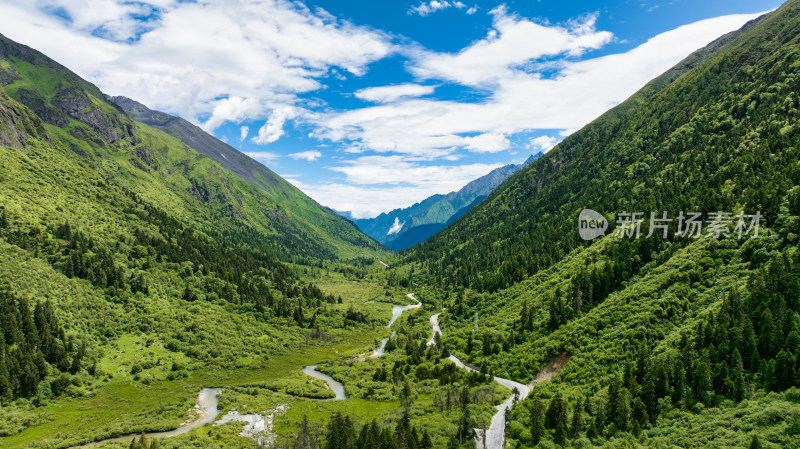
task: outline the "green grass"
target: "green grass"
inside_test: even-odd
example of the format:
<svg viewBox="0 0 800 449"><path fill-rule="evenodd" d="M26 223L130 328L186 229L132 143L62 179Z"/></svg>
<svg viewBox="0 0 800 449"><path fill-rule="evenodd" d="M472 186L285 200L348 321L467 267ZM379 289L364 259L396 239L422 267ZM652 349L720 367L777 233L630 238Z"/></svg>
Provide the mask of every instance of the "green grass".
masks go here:
<svg viewBox="0 0 800 449"><path fill-rule="evenodd" d="M173 381L159 381L146 385L132 380L126 375L120 376L97 388L93 396L89 398L76 398L57 400L36 412L46 414L48 422L30 427L19 434L1 440L4 447L46 447L53 444L59 447L133 433L174 429L187 418L189 409L194 405L199 390L204 387L252 386L284 381L290 384L297 382L302 366L352 356L361 352L373 343L374 337L370 332L359 332L342 336L342 342L328 346L311 346L289 353L271 357L264 367L253 369L241 369L225 370L212 368L200 371L192 371L187 378ZM132 342L127 339L120 347L133 352Z"/></svg>

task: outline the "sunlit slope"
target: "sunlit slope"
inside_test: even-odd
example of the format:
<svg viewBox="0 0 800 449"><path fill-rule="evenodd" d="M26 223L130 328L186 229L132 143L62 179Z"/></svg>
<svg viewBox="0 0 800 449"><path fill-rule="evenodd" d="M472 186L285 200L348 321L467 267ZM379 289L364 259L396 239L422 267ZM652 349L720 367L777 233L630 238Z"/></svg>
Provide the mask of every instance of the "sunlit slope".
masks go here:
<svg viewBox="0 0 800 449"><path fill-rule="evenodd" d="M139 195L171 214L221 232L229 231L225 227L244 225L253 230L273 237L279 250L287 257L354 257L378 248L377 244L360 232L350 223L313 201L293 186L265 168L247 179L232 172L170 134L142 124L132 119L119 107L109 102L97 88L35 50L0 37L0 83L7 94L28 107L47 124L53 137L93 165L104 168L109 175L125 183ZM203 133L204 140L217 140Z"/></svg>

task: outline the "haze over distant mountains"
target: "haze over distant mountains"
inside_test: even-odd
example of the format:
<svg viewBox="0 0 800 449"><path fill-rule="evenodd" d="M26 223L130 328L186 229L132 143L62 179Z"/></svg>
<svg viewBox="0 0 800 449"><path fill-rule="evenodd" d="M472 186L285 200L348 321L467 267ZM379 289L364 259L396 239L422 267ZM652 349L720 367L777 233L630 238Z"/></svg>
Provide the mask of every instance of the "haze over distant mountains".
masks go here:
<svg viewBox="0 0 800 449"><path fill-rule="evenodd" d="M463 215L489 195L493 189L519 170L539 158L544 154L540 152L531 156L523 164L511 164L498 168L483 176L469 183L459 190L445 194L434 195L409 207L396 209L373 218L355 219L349 211L336 211L341 215L351 220L366 234L387 247L396 251L402 250L424 241Z"/></svg>

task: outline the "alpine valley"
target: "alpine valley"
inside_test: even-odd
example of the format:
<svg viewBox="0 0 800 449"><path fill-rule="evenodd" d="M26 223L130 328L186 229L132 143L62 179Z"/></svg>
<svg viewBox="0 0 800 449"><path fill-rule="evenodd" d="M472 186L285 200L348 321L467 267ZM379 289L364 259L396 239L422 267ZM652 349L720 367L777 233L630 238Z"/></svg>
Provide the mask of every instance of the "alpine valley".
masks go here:
<svg viewBox="0 0 800 449"><path fill-rule="evenodd" d="M133 99L110 96L47 56L0 34L0 448L223 448L268 447L306 449L543 448L800 448L800 0L793 0L700 49L546 153L519 166L506 166L460 190L367 220L351 221L318 203L271 170L185 120L147 108ZM714 239L679 235L678 212L695 211L707 217L724 210L735 217ZM588 207L617 225L595 240L583 240L578 232L579 214ZM640 238L624 238L618 212L644 211ZM761 216L760 226L740 239L734 226L739 212ZM672 216L663 229L653 227L649 212Z"/></svg>

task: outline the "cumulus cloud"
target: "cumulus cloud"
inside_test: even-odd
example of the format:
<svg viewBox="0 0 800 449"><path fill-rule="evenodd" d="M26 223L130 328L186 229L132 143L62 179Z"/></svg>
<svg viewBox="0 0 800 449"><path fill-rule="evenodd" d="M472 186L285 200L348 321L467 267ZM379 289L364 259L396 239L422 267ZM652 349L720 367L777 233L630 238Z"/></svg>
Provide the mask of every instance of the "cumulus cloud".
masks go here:
<svg viewBox="0 0 800 449"><path fill-rule="evenodd" d="M594 29L594 19L590 17L566 26L545 26L496 10L495 32L454 55L415 51L411 69L421 78L447 81L468 86L481 86L488 94L484 100L475 102L418 98L402 99L392 103L317 115L314 136L321 139L340 140L382 153L398 153L421 158L437 159L450 156L460 147L479 152L481 148L471 136L480 135L487 141L491 135L498 146L484 146L484 151L503 147L501 137L539 129L562 129L562 137L585 125L610 108L627 98L649 81L674 65L692 52L725 33L736 29L759 15L731 15L695 22L658 35L627 52L586 59L576 59L570 56L607 42L610 36ZM554 63L558 73L547 77L535 71L536 58L561 55Z"/></svg>
<svg viewBox="0 0 800 449"><path fill-rule="evenodd" d="M398 217L395 217L394 223L391 226L387 232L387 235L390 235L395 234L401 231L405 223L406 222L400 222Z"/></svg>
<svg viewBox="0 0 800 449"><path fill-rule="evenodd" d="M458 9L466 8L467 5L459 1L435 0L426 2L422 2L418 5L410 8L408 11L408 15L413 15L426 16L441 10L447 9L452 7ZM467 13L472 14L468 9Z"/></svg>
<svg viewBox="0 0 800 449"><path fill-rule="evenodd" d="M410 83L386 86L372 87L361 89L355 92L353 95L360 99L376 103L386 103L395 101L404 98L418 97L431 94L435 91L435 86L429 86Z"/></svg>
<svg viewBox="0 0 800 449"><path fill-rule="evenodd" d="M266 122L259 130L257 136L252 139L256 144L268 144L277 141L284 133L284 125L287 120L293 118L297 115L293 107L283 107L273 111Z"/></svg>
<svg viewBox="0 0 800 449"><path fill-rule="evenodd" d="M471 137L465 138L465 145L468 150L480 153L489 153L498 152L509 148L510 144L509 140L501 133L486 133Z"/></svg>
<svg viewBox="0 0 800 449"><path fill-rule="evenodd" d="M554 137L550 136L542 136L531 139L531 144L532 148L537 149L541 151L546 152L553 148L556 144L558 140Z"/></svg>
<svg viewBox="0 0 800 449"><path fill-rule="evenodd" d="M296 160L301 160L299 159L305 160L309 162L313 162L322 156L322 154L320 151L312 150L300 152L290 154L289 156Z"/></svg>
<svg viewBox="0 0 800 449"><path fill-rule="evenodd" d="M345 161L340 165L329 167L331 169L345 174L348 181L354 184L365 185L400 185L405 184L424 185L451 190L436 190L442 192L456 190L468 182L489 172L501 165L480 163L457 165L426 164L408 157L397 155L383 156L362 156L351 160Z"/></svg>
<svg viewBox="0 0 800 449"><path fill-rule="evenodd" d="M297 94L317 89L330 69L337 68L355 75L363 75L366 65L393 52L393 45L385 34L340 20L321 10L312 11L298 2L286 0L233 0L229 2L185 2L166 0L131 2L124 0L75 1L59 0L8 0L0 4L0 28L6 36L41 50L96 84L107 93L134 98L156 109L176 113L195 122L204 122L205 130L213 130L224 122L263 118L272 111L297 102ZM66 19L41 11L59 11Z"/></svg>
<svg viewBox="0 0 800 449"><path fill-rule="evenodd" d="M600 48L613 40L612 32L595 30L596 15L587 16L581 21L572 23L571 26L545 25L507 13L506 9L502 7L493 10L493 26L485 38L454 54L422 51L417 55L411 71L420 77L448 80L471 86L484 86L489 83L496 83L514 74L527 75L526 71L520 69L524 65L543 57L562 54L577 56L589 50Z"/></svg>
<svg viewBox="0 0 800 449"><path fill-rule="evenodd" d="M240 141L244 141L248 135L249 133L249 127L247 126L241 126L240 129Z"/></svg>

